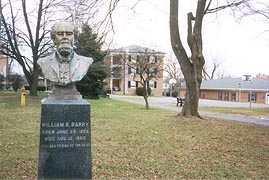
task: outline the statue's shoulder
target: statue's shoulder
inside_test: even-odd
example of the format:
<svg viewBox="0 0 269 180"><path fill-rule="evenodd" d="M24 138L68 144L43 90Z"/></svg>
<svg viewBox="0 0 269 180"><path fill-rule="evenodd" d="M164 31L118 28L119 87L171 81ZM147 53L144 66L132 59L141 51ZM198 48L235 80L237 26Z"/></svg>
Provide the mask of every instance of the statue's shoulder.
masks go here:
<svg viewBox="0 0 269 180"><path fill-rule="evenodd" d="M94 63L93 62L93 59L90 57L83 56L76 54L75 55L77 60L89 63L90 64Z"/></svg>
<svg viewBox="0 0 269 180"><path fill-rule="evenodd" d="M43 64L50 63L50 61L54 58L55 58L54 52L53 54L52 54L39 58L37 62L39 63L37 64Z"/></svg>

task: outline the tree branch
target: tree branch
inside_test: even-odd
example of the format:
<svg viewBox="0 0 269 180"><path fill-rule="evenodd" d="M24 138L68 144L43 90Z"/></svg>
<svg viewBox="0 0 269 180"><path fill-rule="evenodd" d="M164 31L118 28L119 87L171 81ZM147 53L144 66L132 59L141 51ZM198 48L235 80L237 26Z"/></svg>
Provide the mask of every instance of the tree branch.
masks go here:
<svg viewBox="0 0 269 180"><path fill-rule="evenodd" d="M237 7L238 6L242 4L243 3L247 2L249 0L241 0L241 1L230 3L229 4L228 0L226 5L219 6L215 8L210 9L209 6L205 9L205 14L213 13L217 12L221 10L223 10L227 8Z"/></svg>

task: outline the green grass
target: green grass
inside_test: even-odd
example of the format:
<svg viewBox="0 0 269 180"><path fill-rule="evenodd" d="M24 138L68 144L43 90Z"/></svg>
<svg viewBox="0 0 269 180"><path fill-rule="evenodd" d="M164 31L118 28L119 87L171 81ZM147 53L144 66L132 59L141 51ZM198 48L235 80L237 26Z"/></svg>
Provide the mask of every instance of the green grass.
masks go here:
<svg viewBox="0 0 269 180"><path fill-rule="evenodd" d="M215 112L230 114L234 114L247 116L260 117L267 117L265 118L269 119L269 108L243 108L225 107L200 107L199 110Z"/></svg>
<svg viewBox="0 0 269 180"><path fill-rule="evenodd" d="M145 110L144 106L136 105L108 99L90 100L91 105L93 179L269 179L269 127L255 125L208 118L201 120L180 118L176 116L177 112L155 109ZM41 97L35 98L27 97L27 107L20 107L20 95L12 93L4 97L0 92L0 179L6 180L21 179L29 180L36 179L37 175L38 150L39 140L40 106Z"/></svg>

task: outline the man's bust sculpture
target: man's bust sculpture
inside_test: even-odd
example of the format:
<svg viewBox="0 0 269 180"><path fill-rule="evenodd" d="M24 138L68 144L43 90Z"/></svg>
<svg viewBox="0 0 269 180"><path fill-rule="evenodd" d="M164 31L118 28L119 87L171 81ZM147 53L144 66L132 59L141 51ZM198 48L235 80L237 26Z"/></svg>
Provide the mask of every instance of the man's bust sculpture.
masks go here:
<svg viewBox="0 0 269 180"><path fill-rule="evenodd" d="M51 32L51 36L56 46L56 51L51 55L39 59L37 62L41 68L43 74L45 78L49 80L54 85L52 94L50 94L50 98L57 99L81 99L81 97L75 86L75 82L80 81L86 74L90 65L92 64L93 60L92 58L77 55L73 50L74 38L75 28L73 24L69 22L59 22L52 26Z"/></svg>

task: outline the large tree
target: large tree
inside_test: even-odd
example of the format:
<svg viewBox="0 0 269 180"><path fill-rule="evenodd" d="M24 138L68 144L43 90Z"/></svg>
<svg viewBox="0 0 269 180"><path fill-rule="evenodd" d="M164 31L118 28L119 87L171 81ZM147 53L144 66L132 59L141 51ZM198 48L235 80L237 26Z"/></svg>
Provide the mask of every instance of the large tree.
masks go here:
<svg viewBox="0 0 269 180"><path fill-rule="evenodd" d="M203 80L216 79L220 79L224 78L226 74L224 69L222 67L221 69L222 62L218 59L217 58L212 60L212 64L209 64L206 62L203 68Z"/></svg>
<svg viewBox="0 0 269 180"><path fill-rule="evenodd" d="M164 82L169 83L170 78L171 79L175 79L176 81L177 82L173 85L176 87L182 87L184 83L184 78L182 73L180 69L179 63L178 63L177 59L173 58L175 57L170 57L166 63L164 65L164 70L166 73L166 78L165 76Z"/></svg>
<svg viewBox="0 0 269 180"><path fill-rule="evenodd" d="M2 28L4 29L5 33L1 37L0 41L5 42L1 44L0 49L1 53L6 55L14 59L19 63L30 86L30 95L37 95L37 85L39 72L39 68L37 64L37 60L42 53L46 52L46 48L49 42L46 36L47 31L45 31L46 23L43 18L46 16L47 10L50 5L49 1L40 0L36 9L29 9L30 4L27 4L25 0L16 1L16 2L10 0L5 2L5 4L0 4L1 11L0 12ZM30 54L31 58L25 54L26 52ZM29 15L30 10L32 14ZM33 15L36 18L32 18ZM19 10L17 9L19 6Z"/></svg>
<svg viewBox="0 0 269 180"><path fill-rule="evenodd" d="M170 0L170 28L171 44L174 52L178 60L181 67L182 72L184 76L186 84L186 92L185 103L182 110L181 114L184 116L195 116L200 117L198 110L199 91L202 80L202 71L205 61L202 50L202 24L205 13L206 4L206 0L198 0L196 12L196 17L194 17L192 13L188 13L188 44L190 48L192 54L190 58L189 58L181 40L179 31L178 14L178 0ZM194 25L192 24L194 20Z"/></svg>
<svg viewBox="0 0 269 180"><path fill-rule="evenodd" d="M119 0L112 0L108 1L102 0L68 0L64 1L60 0L36 0L32 1L20 0L14 1L10 0L2 1L0 0L0 34L1 32L0 41L0 53L5 54L17 61L21 67L30 87L30 95L37 95L37 88L39 69L37 62L40 56L46 54L49 50L53 51L52 47L52 43L49 36L49 31L52 23L58 20L72 20L79 29L83 23L89 23L89 19L93 18L102 8L108 7L106 16L96 21L95 20L96 29L100 29L101 36L105 36L105 31L108 31L107 24L112 24L111 13L113 11Z"/></svg>
<svg viewBox="0 0 269 180"><path fill-rule="evenodd" d="M203 25L204 16L208 13L214 13L227 8L231 8L233 11L242 11L244 15L254 14L253 13L265 15L267 11L259 10L256 8L262 7L269 8L263 3L256 5L254 0L228 0L224 1L202 0L197 0L197 3L195 15L191 12L188 13L187 18L187 39L188 47L192 55L187 55L187 50L182 42L180 32L178 27L183 25L179 20L179 0L170 0L170 31L171 45L181 67L182 72L186 83L186 96L185 103L183 107L180 116L193 116L200 117L198 110L198 104L200 93L200 88L203 76L203 68L205 63L205 59L203 53L202 29ZM241 10L247 9L247 11L243 11Z"/></svg>
<svg viewBox="0 0 269 180"><path fill-rule="evenodd" d="M90 67L86 75L82 80L77 83L77 88L81 93L82 95L91 97L92 98L97 98L104 93L104 79L106 78L107 74L107 70L104 64L104 58L106 54L107 53L101 50L102 44L101 40L98 38L97 34L93 33L92 30L89 25L84 25L81 32L78 37L78 41L76 45L77 48L75 50L78 54L89 57L92 57L94 61L92 65Z"/></svg>

